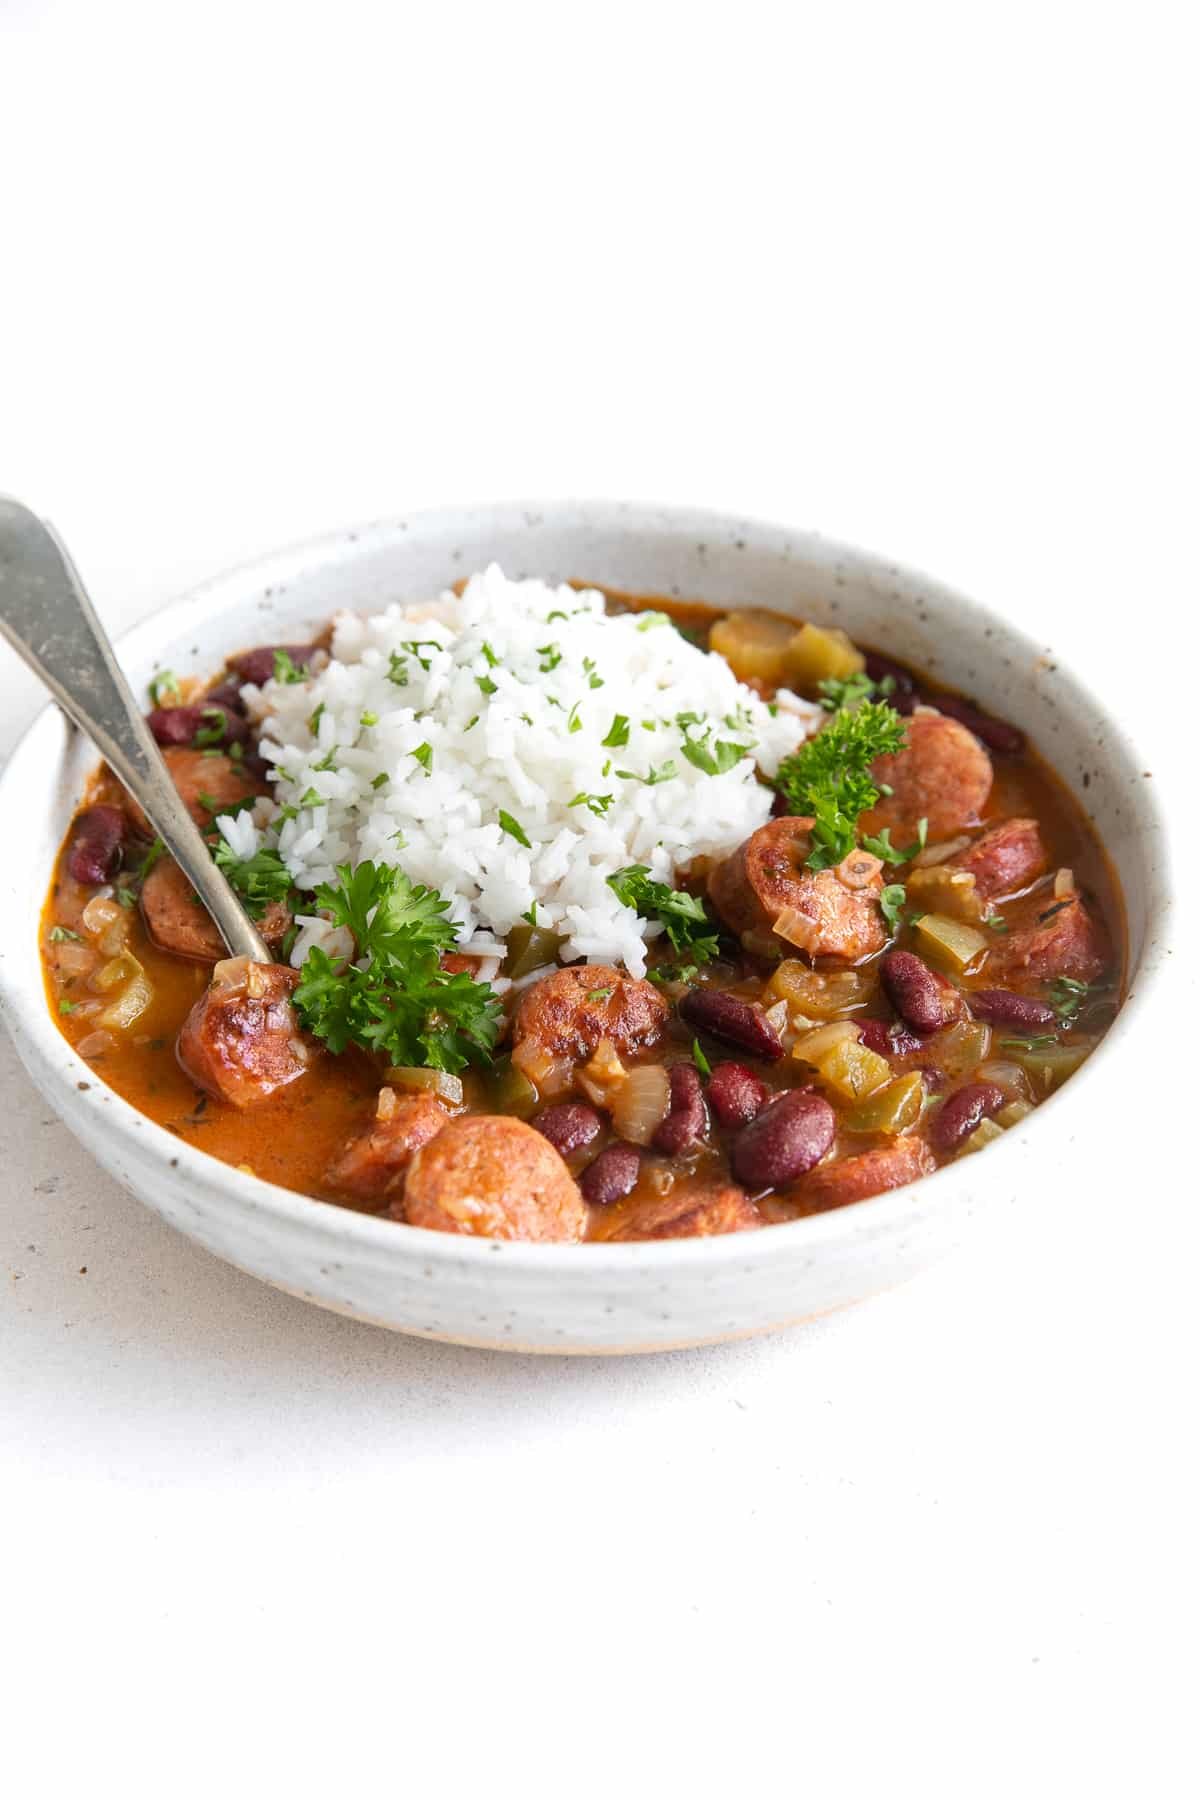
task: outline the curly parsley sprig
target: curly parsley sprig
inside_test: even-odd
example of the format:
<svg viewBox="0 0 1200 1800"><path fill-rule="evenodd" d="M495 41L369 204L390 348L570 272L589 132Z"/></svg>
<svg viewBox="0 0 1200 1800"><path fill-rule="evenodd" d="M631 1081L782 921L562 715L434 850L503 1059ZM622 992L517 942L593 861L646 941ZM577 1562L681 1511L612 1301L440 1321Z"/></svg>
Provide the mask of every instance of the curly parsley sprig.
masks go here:
<svg viewBox="0 0 1200 1800"><path fill-rule="evenodd" d="M774 782L792 814L813 817L812 848L806 864L815 870L837 866L857 845L857 819L875 805L881 794L870 774L871 765L878 756L897 753L906 742L904 720L891 706L881 701L863 700L852 708L835 711L826 727L780 763ZM889 860L900 860L894 852Z"/></svg>
<svg viewBox="0 0 1200 1800"><path fill-rule="evenodd" d="M719 944L716 925L700 897L653 880L646 865L631 865L608 877L608 883L620 901L646 919L662 923L668 940L678 955L688 954L692 965L708 962L718 954Z"/></svg>
<svg viewBox="0 0 1200 1800"><path fill-rule="evenodd" d="M358 953L356 961L342 968L316 945L308 952L293 999L302 1025L338 1055L352 1043L383 1056L393 1065L460 1071L469 1062L485 1062L496 1043L502 1011L491 986L464 973L450 974L441 967L440 955L457 943L457 929L445 916L449 903L433 890L412 882L401 870L368 862L337 867L338 883L321 885L313 902L353 935Z"/></svg>

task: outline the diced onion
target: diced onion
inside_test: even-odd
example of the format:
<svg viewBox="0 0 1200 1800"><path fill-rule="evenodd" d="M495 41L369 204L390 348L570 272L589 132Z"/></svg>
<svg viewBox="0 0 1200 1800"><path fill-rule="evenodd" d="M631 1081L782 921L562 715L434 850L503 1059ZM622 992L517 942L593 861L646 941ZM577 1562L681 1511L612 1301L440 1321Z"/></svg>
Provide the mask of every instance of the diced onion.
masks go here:
<svg viewBox="0 0 1200 1800"><path fill-rule="evenodd" d="M80 1055L89 1059L99 1056L112 1047L113 1040L107 1031L97 1030L82 1038L76 1047Z"/></svg>
<svg viewBox="0 0 1200 1800"><path fill-rule="evenodd" d="M644 1064L633 1068L611 1097L611 1113L614 1129L621 1138L640 1145L647 1145L668 1111L670 1095L669 1080L666 1068L659 1064Z"/></svg>
<svg viewBox="0 0 1200 1800"><path fill-rule="evenodd" d="M123 952L101 966L92 976L89 985L97 992L108 992L128 981L140 970L141 966L131 954Z"/></svg>
<svg viewBox="0 0 1200 1800"><path fill-rule="evenodd" d="M626 1072L612 1039L602 1038L589 1061L578 1073L579 1084L590 1099L598 1106L607 1107L614 1090L626 1080Z"/></svg>
<svg viewBox="0 0 1200 1800"><path fill-rule="evenodd" d="M1027 1100L1030 1093L1030 1085L1026 1073L1017 1063L1002 1059L993 1059L980 1064L974 1078L984 1082L989 1082L998 1087L1012 1100Z"/></svg>
<svg viewBox="0 0 1200 1800"><path fill-rule="evenodd" d="M849 1040L857 1041L859 1037L859 1028L853 1021L845 1020L832 1022L807 1033L796 1042L793 1053L799 1059L817 1065L818 1059L836 1044Z"/></svg>
<svg viewBox="0 0 1200 1800"><path fill-rule="evenodd" d="M248 959L244 957L233 957L217 962L212 969L211 984L216 987L239 987L245 985Z"/></svg>
<svg viewBox="0 0 1200 1800"><path fill-rule="evenodd" d="M1073 898L1076 891L1073 870L1069 868L1060 868L1056 873L1053 892L1055 901L1061 901Z"/></svg>
<svg viewBox="0 0 1200 1800"><path fill-rule="evenodd" d="M86 933L94 939L100 941L100 947L106 955L115 955L123 947L128 937L128 918L123 908L113 900L94 895L84 908L81 917L81 923Z"/></svg>
<svg viewBox="0 0 1200 1800"><path fill-rule="evenodd" d="M793 907L784 907L774 921L773 930L776 935L799 948L810 951L817 940L819 928L816 922Z"/></svg>
<svg viewBox="0 0 1200 1800"><path fill-rule="evenodd" d="M446 1071L423 1067L393 1066L386 1069L385 1080L394 1087L413 1092L428 1092L453 1105L461 1105L463 1101L463 1083L459 1077Z"/></svg>
<svg viewBox="0 0 1200 1800"><path fill-rule="evenodd" d="M935 866L944 862L970 846L970 836L963 834L943 842L925 846L913 859L913 868L918 869Z"/></svg>
<svg viewBox="0 0 1200 1800"><path fill-rule="evenodd" d="M766 1023L778 1034L782 1033L788 1024L789 1010L786 1000L779 1000L766 1011L764 1015Z"/></svg>
<svg viewBox="0 0 1200 1800"><path fill-rule="evenodd" d="M118 997L99 1015L98 1024L116 1030L126 1030L149 1006L153 998L153 987L141 966L134 958L127 956L118 960L133 964L133 970Z"/></svg>

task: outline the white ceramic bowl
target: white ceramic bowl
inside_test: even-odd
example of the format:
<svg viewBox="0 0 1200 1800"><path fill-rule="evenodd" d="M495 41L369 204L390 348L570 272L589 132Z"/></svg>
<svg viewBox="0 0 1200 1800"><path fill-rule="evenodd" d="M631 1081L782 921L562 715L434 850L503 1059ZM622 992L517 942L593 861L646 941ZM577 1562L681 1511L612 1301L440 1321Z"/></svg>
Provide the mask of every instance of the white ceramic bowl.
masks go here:
<svg viewBox="0 0 1200 1800"><path fill-rule="evenodd" d="M22 847L0 874L0 999L21 1056L37 1086L99 1161L140 1199L215 1254L303 1298L399 1330L472 1345L551 1352L612 1352L686 1346L774 1328L869 1295L903 1279L955 1246L982 1210L1003 1207L1080 1166L1114 1091L1128 1033L1140 1029L1167 946L1169 905L1166 833L1140 760L1117 725L1054 656L998 616L922 577L808 534L707 513L600 503L556 502L435 511L325 538L238 569L148 619L121 639L122 662L138 691L157 666L208 674L233 647L299 638L338 607L369 609L430 594L494 559L510 574L582 579L621 589L707 600L726 608L758 604L843 626L854 636L962 688L1026 730L1084 802L1115 859L1128 908L1131 996L1102 1046L1064 1090L992 1147L901 1191L756 1233L690 1241L572 1247L479 1241L396 1225L297 1195L223 1165L151 1123L105 1086L59 1034L45 1004L36 933L54 856L95 755L52 706L40 715L13 754L0 786L6 843Z"/></svg>

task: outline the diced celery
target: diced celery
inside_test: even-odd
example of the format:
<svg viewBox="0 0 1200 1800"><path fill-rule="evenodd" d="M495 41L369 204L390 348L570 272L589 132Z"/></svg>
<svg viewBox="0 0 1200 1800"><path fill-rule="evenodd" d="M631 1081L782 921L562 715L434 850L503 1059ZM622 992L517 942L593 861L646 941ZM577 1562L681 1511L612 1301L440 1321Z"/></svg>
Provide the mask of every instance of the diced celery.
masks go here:
<svg viewBox="0 0 1200 1800"><path fill-rule="evenodd" d="M864 670L865 658L845 633L837 628L822 628L807 622L792 637L786 652L786 678L789 686L815 693L821 681L829 679L845 679Z"/></svg>
<svg viewBox="0 0 1200 1800"><path fill-rule="evenodd" d="M1013 1100L996 1114L996 1121L1006 1129L1017 1124L1034 1110L1033 1106L1027 1100Z"/></svg>
<svg viewBox="0 0 1200 1800"><path fill-rule="evenodd" d="M919 1072L914 1071L889 1082L857 1105L846 1117L844 1122L848 1130L861 1133L880 1132L894 1135L906 1131L919 1120L924 1105L924 1084Z"/></svg>
<svg viewBox="0 0 1200 1800"><path fill-rule="evenodd" d="M856 1028L847 1021L820 1027L801 1038L793 1048L792 1055L816 1068L823 1081L843 1097L856 1100L873 1093L891 1079L891 1068L888 1061L859 1042Z"/></svg>
<svg viewBox="0 0 1200 1800"><path fill-rule="evenodd" d="M942 913L927 913L915 922L914 929L922 950L949 972L962 973L978 962L991 945L985 935L972 927Z"/></svg>
<svg viewBox="0 0 1200 1800"><path fill-rule="evenodd" d="M1006 1053L1011 1060L1021 1066L1029 1076L1037 1093L1043 1096L1053 1091L1080 1067L1094 1047L1094 1040L1090 1039L1043 1046L1022 1047L1014 1043L1006 1046Z"/></svg>
<svg viewBox="0 0 1200 1800"><path fill-rule="evenodd" d="M522 1071L514 1066L510 1057L504 1056L494 1062L489 1073L489 1106L496 1111L527 1120L537 1108L539 1099L537 1090Z"/></svg>
<svg viewBox="0 0 1200 1800"><path fill-rule="evenodd" d="M779 965L769 981L764 999L768 1006L775 1000L784 1000L790 1011L810 1018L833 1019L864 1003L872 986L871 978L863 972L854 969L824 973L817 972L801 961L789 958Z"/></svg>
<svg viewBox="0 0 1200 1800"><path fill-rule="evenodd" d="M924 1040L924 1048L930 1063L952 1079L958 1079L970 1073L987 1058L991 1042L991 1029L982 1021L958 1021Z"/></svg>

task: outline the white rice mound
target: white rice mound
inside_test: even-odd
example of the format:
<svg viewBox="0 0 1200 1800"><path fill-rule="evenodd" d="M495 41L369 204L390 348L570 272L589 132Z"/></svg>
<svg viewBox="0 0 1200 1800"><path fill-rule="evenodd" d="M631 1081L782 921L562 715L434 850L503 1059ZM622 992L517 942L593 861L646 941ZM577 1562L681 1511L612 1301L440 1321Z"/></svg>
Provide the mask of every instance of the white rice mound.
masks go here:
<svg viewBox="0 0 1200 1800"><path fill-rule="evenodd" d="M619 902L606 877L637 862L666 884L695 856L726 856L770 815L772 795L756 778L756 766L767 774L822 722L820 709L786 692L770 707L737 680L723 658L695 647L661 614L606 614L601 593L508 578L494 565L470 579L461 595L365 616L344 611L334 619L331 657L310 679L243 690L251 713L263 721L262 754L273 767L274 799L219 825L239 855L274 843L302 891L335 878L336 865L371 860L395 865L447 897L463 951L489 960L503 951L502 939L536 906L536 922L565 936L562 959L614 962L643 974L647 942L662 931ZM723 774L708 774L681 753L687 735L700 740L706 725L709 750L718 741L744 746L746 754ZM296 966L330 928L316 916L304 924L291 955ZM501 811L515 819L529 847L501 828ZM611 743L616 714L628 720L628 742ZM690 713L704 722L685 731L676 720ZM590 810L577 796L612 796Z"/></svg>

